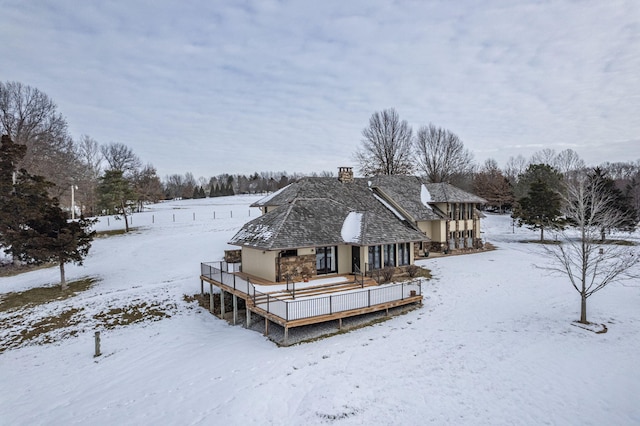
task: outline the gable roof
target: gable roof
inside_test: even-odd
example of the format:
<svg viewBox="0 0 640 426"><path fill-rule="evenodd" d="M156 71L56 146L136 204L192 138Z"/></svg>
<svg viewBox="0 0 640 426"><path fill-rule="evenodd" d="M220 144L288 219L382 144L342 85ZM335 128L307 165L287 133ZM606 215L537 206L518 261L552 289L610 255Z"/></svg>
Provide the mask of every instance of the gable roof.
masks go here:
<svg viewBox="0 0 640 426"><path fill-rule="evenodd" d="M428 204L423 202L422 185L422 180L414 176L379 176L372 179L372 186L384 199L392 200L396 205L400 206L413 221L438 220L443 217L432 209Z"/></svg>

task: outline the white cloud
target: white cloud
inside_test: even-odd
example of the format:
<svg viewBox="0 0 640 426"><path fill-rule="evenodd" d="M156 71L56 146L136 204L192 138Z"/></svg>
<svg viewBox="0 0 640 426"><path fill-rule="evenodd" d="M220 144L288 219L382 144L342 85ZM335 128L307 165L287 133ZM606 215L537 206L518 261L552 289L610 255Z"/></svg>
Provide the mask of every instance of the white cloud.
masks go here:
<svg viewBox="0 0 640 426"><path fill-rule="evenodd" d="M242 6L234 2L158 2L96 3L59 0L55 3L8 1L0 18L0 37L11 42L0 45L0 56L4 58L2 79L33 85L53 97L68 120L75 137L85 132L103 143L118 141L128 144L146 161L152 162L162 174L193 172L196 176L262 170L312 171L329 170L349 164L371 113L392 106L415 127L432 122L456 132L480 161L491 156L503 164L510 155L529 155L542 147L573 148L589 163L640 159L639 132L640 83L636 75L640 65L640 12L636 1L536 2L466 4L464 8L449 2L400 2L396 4L365 2L257 2Z"/></svg>

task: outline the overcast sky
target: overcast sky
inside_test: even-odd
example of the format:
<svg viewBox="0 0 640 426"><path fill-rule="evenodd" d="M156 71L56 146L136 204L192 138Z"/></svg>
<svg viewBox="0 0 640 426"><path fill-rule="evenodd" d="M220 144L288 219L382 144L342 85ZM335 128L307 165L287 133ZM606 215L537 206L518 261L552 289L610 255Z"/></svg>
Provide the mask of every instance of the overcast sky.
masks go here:
<svg viewBox="0 0 640 426"><path fill-rule="evenodd" d="M101 143L120 142L130 146L142 159L155 165L160 176L190 171L199 176L260 171L313 172L354 165L353 154L372 113L392 107L415 129L430 122L456 132L479 163L492 156L503 166L510 156L528 156L542 148L573 149L588 163L640 160L640 0L552 1L275 1L152 1L0 0L0 79L34 86L52 97L67 120L74 139L86 133Z"/></svg>

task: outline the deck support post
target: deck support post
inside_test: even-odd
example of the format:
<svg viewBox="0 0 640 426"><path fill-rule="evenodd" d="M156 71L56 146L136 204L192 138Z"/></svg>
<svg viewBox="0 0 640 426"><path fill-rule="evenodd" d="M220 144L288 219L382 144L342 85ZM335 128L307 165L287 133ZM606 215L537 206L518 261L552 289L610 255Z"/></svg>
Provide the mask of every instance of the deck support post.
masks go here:
<svg viewBox="0 0 640 426"><path fill-rule="evenodd" d="M201 284L201 296L204 296L204 282L201 278L200 282Z"/></svg>
<svg viewBox="0 0 640 426"><path fill-rule="evenodd" d="M265 317L265 330L264 335L267 336L268 336L268 329L269 321L267 317Z"/></svg>
<svg viewBox="0 0 640 426"><path fill-rule="evenodd" d="M225 292L222 288L221 290L221 294L220 298L221 304L221 319L224 319L225 313Z"/></svg>
<svg viewBox="0 0 640 426"><path fill-rule="evenodd" d="M342 318L339 318L338 321L338 329L341 330L342 328Z"/></svg>
<svg viewBox="0 0 640 426"><path fill-rule="evenodd" d="M389 314L389 309L387 306L386 311L386 315L388 318Z"/></svg>
<svg viewBox="0 0 640 426"><path fill-rule="evenodd" d="M245 310L246 314L246 326L247 330L251 325L252 315L251 311L250 311L248 306L247 305ZM248 303L246 304L248 305Z"/></svg>
<svg viewBox="0 0 640 426"><path fill-rule="evenodd" d="M237 323L238 311L237 313L238 308L237 295L235 294L233 294L233 325L236 325Z"/></svg>
<svg viewBox="0 0 640 426"><path fill-rule="evenodd" d="M286 345L287 345L288 339L288 328L285 324L284 331L284 340L283 344Z"/></svg>
<svg viewBox="0 0 640 426"><path fill-rule="evenodd" d="M214 284L210 283L210 305L209 309L212 314L214 313L214 306L213 289L213 285Z"/></svg>

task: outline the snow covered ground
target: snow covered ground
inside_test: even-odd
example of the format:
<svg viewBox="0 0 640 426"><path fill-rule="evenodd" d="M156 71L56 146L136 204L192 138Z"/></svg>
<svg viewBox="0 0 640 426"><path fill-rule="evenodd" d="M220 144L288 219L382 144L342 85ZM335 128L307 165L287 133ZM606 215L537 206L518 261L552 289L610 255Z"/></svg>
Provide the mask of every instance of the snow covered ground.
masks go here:
<svg viewBox="0 0 640 426"><path fill-rule="evenodd" d="M281 348L254 331L231 325L184 301L183 295L199 292L199 262L219 260L232 234L259 212L247 206L260 197L240 196L164 203L134 217L135 233L96 240L84 267L68 267L69 279L91 276L101 279L94 287L73 298L44 305L22 319L25 325L74 307L78 310L77 336L63 337L69 330L50 336L56 343L12 348L0 354L0 425L43 424L403 424L477 424L640 425L640 283L613 284L589 300L589 320L607 324L607 334L595 334L572 325L579 312L579 297L563 277L550 276L533 265L545 264L538 245L517 242L536 238L538 234L518 227L513 234L509 217L490 215L484 221L484 237L499 249L479 254L429 259L419 262L433 271L434 278L423 287L425 307L375 325L308 344ZM93 331L102 327L95 314L144 302L152 303L170 313L172 317L102 331L102 357L93 358ZM57 282L56 267L0 280L0 294ZM112 220L99 226L105 229L123 225ZM0 346L10 337L6 330L0 330Z"/></svg>

